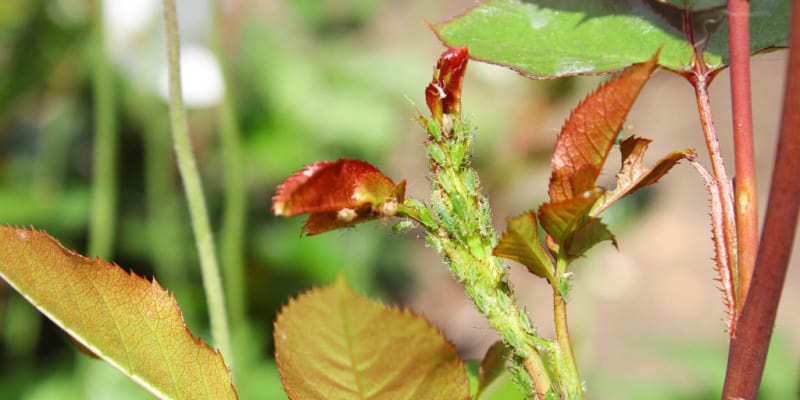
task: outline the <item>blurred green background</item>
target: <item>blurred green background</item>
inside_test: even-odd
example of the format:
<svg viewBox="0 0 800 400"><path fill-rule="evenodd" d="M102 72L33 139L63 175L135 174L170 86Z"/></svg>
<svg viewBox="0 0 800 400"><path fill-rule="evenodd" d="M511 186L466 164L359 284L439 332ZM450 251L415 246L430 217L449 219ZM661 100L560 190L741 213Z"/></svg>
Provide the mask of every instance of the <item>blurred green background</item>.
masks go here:
<svg viewBox="0 0 800 400"><path fill-rule="evenodd" d="M428 193L422 132L411 119L416 110L412 104L424 106L423 92L442 47L424 24L458 15L472 0L446 2L346 0L223 1L221 13L212 1L178 1L184 59L184 93L189 109L189 126L217 239L222 241L228 166L218 128L224 85L212 47L214 18L221 18L222 59L228 71L239 134L245 202L243 236L233 245L242 252L243 276L239 286L228 287L228 296L241 304L240 314L232 313L237 387L242 399L284 399L272 357L271 330L275 314L282 304L305 289L330 282L341 272L357 291L389 303L407 304L440 324L465 357L478 358L492 340L492 332L478 323L439 257L421 244L420 232L392 235L386 222L373 222L351 230L302 239L298 235L303 218L275 219L270 214L270 199L281 180L310 162L348 157L368 160L396 180L409 179L409 195L425 199ZM70 248L88 255L94 164L96 97L93 91L92 2L77 0L3 0L0 4L0 223L41 228ZM190 330L209 341L205 303L188 212L173 157L165 92L165 49L159 0L115 1L104 3L105 55L109 58L116 142L113 183L118 195L110 235L113 250L105 258L158 281L176 296ZM479 129L474 163L495 208L498 229L505 228L502 218L544 201L550 151L560 124L580 97L597 84L599 77L534 83L501 68L472 63L465 85L464 107ZM664 329L657 338L632 331L615 345L633 354L622 369L606 368L606 335L586 340L607 323L589 311L572 314L585 331L577 335L586 359L582 364L591 398L718 399L725 359L725 336L719 323L722 308L717 300L709 306L716 332L676 337ZM7 399L138 399L150 396L105 364L82 356L60 331L6 285L0 283L0 397ZM765 382L764 399L784 399L796 396L799 363L792 339L779 335ZM646 192L611 212L609 222L617 233L626 232L632 220L646 214L657 192ZM627 376L623 371L638 369L639 362L652 367L652 374ZM708 271L707 257L695 256L689 261ZM590 303L593 297L578 285L576 296ZM500 388L496 398L513 398L514 391ZM701 282L713 294L711 281ZM473 316L459 323L464 312ZM612 322L621 331L628 325ZM548 309L546 295L539 303Z"/></svg>

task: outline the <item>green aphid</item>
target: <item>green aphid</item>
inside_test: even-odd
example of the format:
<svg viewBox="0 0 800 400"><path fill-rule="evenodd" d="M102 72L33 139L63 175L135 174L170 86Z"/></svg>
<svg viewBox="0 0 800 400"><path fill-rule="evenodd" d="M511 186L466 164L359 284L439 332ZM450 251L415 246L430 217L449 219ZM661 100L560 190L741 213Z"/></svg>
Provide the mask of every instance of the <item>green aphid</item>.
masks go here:
<svg viewBox="0 0 800 400"><path fill-rule="evenodd" d="M457 170L461 168L468 150L468 144L461 140L458 140L449 145L449 149L453 166Z"/></svg>
<svg viewBox="0 0 800 400"><path fill-rule="evenodd" d="M393 225L392 228L393 232L398 233L403 233L411 230L415 227L413 221L409 220L401 220Z"/></svg>
<svg viewBox="0 0 800 400"><path fill-rule="evenodd" d="M472 169L466 169L462 175L462 179L463 183L469 194L473 196L477 195L477 190L478 186L477 177Z"/></svg>
<svg viewBox="0 0 800 400"><path fill-rule="evenodd" d="M437 175L437 180L443 190L447 193L451 193L456 192L455 187L453 182L448 174L443 172Z"/></svg>
<svg viewBox="0 0 800 400"><path fill-rule="evenodd" d="M438 165L442 167L446 166L446 157L443 151L439 145L434 142L428 143L428 153L430 158Z"/></svg>
<svg viewBox="0 0 800 400"><path fill-rule="evenodd" d="M439 124L433 119L429 119L428 121L427 119L427 129L432 138L436 141L439 141L441 138L441 129Z"/></svg>

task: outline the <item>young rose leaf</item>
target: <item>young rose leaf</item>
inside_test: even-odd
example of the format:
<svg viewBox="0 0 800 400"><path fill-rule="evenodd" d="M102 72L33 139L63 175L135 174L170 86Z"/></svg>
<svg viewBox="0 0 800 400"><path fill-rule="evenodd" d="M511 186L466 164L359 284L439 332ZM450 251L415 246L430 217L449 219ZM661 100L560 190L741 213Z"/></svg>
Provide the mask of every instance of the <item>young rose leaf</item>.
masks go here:
<svg viewBox="0 0 800 400"><path fill-rule="evenodd" d="M581 193L594 189L603 165L622 126L628 113L640 91L655 69L658 52L646 62L636 65L619 76L605 83L585 99L573 111L558 136L552 160L553 169L550 180L549 191L551 202L558 202L572 198Z"/></svg>
<svg viewBox="0 0 800 400"><path fill-rule="evenodd" d="M593 206L604 193L600 188L594 190L585 192L572 198L558 202L546 203L539 207L538 214L541 224L544 229L560 247L568 245L576 231L585 223Z"/></svg>
<svg viewBox="0 0 800 400"><path fill-rule="evenodd" d="M695 47L699 50L704 62L710 70L720 69L729 63L728 29L724 0L686 1L682 0L652 1L607 0L603 1L568 0L491 0L482 3L462 15L431 27L437 35L447 46L469 46L474 59L509 67L526 76L537 79L547 79L573 75L607 73L620 70L644 59L660 48L659 65L678 72L688 72L693 65ZM786 0L750 0L751 52L755 53L766 49L787 46L790 20L790 2Z"/></svg>
<svg viewBox="0 0 800 400"><path fill-rule="evenodd" d="M582 257L584 253L600 242L610 240L615 247L617 247L616 237L609 231L607 226L598 218L589 217L576 231L573 237L567 252L569 258L575 258Z"/></svg>
<svg viewBox="0 0 800 400"><path fill-rule="evenodd" d="M607 192L597 204L592 214L598 215L616 201L644 187L655 183L666 174L682 159L693 160L696 155L694 151L690 149L677 150L670 153L648 168L644 164L644 155L651 140L632 136L622 141L620 145L622 164L619 172L616 177L616 186L614 190Z"/></svg>
<svg viewBox="0 0 800 400"><path fill-rule="evenodd" d="M510 354L509 348L501 341L497 341L488 349L480 365L480 368L477 392L475 398L480 399L482 395L493 382L506 371L506 364Z"/></svg>
<svg viewBox="0 0 800 400"><path fill-rule="evenodd" d="M507 218L508 228L493 251L493 255L516 261L526 266L531 273L552 282L554 267L542 243L539 235L537 215L533 210L514 218Z"/></svg>
<svg viewBox="0 0 800 400"><path fill-rule="evenodd" d="M426 101L434 119L441 122L443 114L460 114L461 100L461 88L469 57L469 49L466 47L457 47L449 49L442 53L434 69L434 74L431 83L427 86L425 91Z"/></svg>
<svg viewBox="0 0 800 400"><path fill-rule="evenodd" d="M197 398L236 399L237 395L232 385L231 374L219 353L191 334L187 329L175 299L155 281L151 282L133 273L126 272L117 266L98 259L89 259L63 247L58 241L41 231L0 226L0 275L41 312L92 353L110 364L154 395L164 399L193 399Z"/></svg>
<svg viewBox="0 0 800 400"><path fill-rule="evenodd" d="M328 287L312 290L292 300L281 311L275 323L274 337L276 350L276 361L284 388L290 399L469 399L469 383L465 368L453 345L446 340L439 331L422 318L407 310L390 308L356 294L340 278Z"/></svg>
<svg viewBox="0 0 800 400"><path fill-rule="evenodd" d="M311 213L302 230L311 236L332 230L351 226L380 217L394 216L398 205L404 201L405 187L405 180L396 184L370 164L360 160L340 159L336 161L326 161L316 162L295 173L279 185L273 200L272 211L277 216L285 216L289 217L305 213Z"/></svg>

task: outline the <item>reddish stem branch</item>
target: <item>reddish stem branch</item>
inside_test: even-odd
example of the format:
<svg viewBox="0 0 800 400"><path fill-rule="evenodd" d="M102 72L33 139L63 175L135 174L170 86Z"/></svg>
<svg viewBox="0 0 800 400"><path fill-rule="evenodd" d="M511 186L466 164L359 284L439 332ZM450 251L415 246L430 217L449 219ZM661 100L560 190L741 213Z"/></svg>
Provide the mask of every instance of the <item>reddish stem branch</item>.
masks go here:
<svg viewBox="0 0 800 400"><path fill-rule="evenodd" d="M735 202L739 271L739 301L737 305L740 311L746 297L755 261L758 245L758 211L754 153L750 76L749 15L749 0L728 0L730 66L732 98L733 126L735 153Z"/></svg>
<svg viewBox="0 0 800 400"><path fill-rule="evenodd" d="M714 232L721 232L721 237L714 235L718 251L717 258L718 268L726 268L731 281L729 282L722 281L721 284L730 287L734 304L727 304L728 309L730 334L734 334L738 316L739 304L743 301L739 295L737 245L733 190L725 168L717 134L713 121L708 93L709 75L698 66L688 78L695 88L697 103L706 143L711 161L713 180L719 198L710 200L718 202L722 218L718 220L712 219L712 223L721 222L721 226L713 227Z"/></svg>
<svg viewBox="0 0 800 400"><path fill-rule="evenodd" d="M781 126L763 234L757 256L751 288L740 319L737 335L731 341L723 396L725 400L734 398L755 399L759 388L769 343L784 282L796 229L800 199L800 186L797 180L797 172L800 168L800 115L797 111L800 107L800 0L793 0L793 6L790 39L789 61Z"/></svg>
<svg viewBox="0 0 800 400"><path fill-rule="evenodd" d="M733 299L733 304L726 304L729 320L729 334L734 335L740 308L741 299L739 289L739 273L736 222L735 218L733 189L725 168L717 134L714 126L708 93L708 86L715 75L713 71L708 71L703 55L702 48L698 46L695 40L692 21L692 13L687 6L683 15L683 29L689 42L693 45L695 57L692 70L684 75L694 87L701 122L711 162L713 177L713 183L716 187L717 199L711 199L713 209L713 203L717 203L721 215L719 219L712 218L715 245L717 250L716 258L717 268L725 268L727 273L721 273L721 282L727 295L726 303ZM723 280L725 275L731 278L727 281Z"/></svg>

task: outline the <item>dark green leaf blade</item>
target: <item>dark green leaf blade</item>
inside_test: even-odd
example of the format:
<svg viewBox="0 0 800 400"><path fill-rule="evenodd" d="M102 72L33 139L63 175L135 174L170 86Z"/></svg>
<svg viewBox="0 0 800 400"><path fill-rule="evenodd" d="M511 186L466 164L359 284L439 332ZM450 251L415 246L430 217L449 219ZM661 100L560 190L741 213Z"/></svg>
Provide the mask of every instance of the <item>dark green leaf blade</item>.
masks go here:
<svg viewBox="0 0 800 400"><path fill-rule="evenodd" d="M558 137L552 159L553 170L550 178L549 193L552 202L557 202L572 198L584 192L594 189L602 168L629 111L642 88L656 67L657 53L649 61L635 66L619 76L605 83L576 107L564 125Z"/></svg>
<svg viewBox="0 0 800 400"><path fill-rule="evenodd" d="M284 388L291 399L359 399L376 398L399 399L469 399L469 382L464 366L453 345L446 340L439 331L422 318L406 310L390 308L356 294L339 278L335 283L327 287L312 290L292 300L281 311L275 323L276 360Z"/></svg>
<svg viewBox="0 0 800 400"><path fill-rule="evenodd" d="M789 0L750 0L750 52L755 53L774 48L788 47L788 34L790 25L791 6ZM730 60L729 53L729 26L726 22L710 36L705 52L718 56L718 61L707 56L706 61L711 68L719 68L728 64Z"/></svg>
<svg viewBox="0 0 800 400"><path fill-rule="evenodd" d="M677 150L670 153L648 168L644 164L644 155L651 140L649 139L632 136L622 141L620 146L622 165L616 179L616 188L612 191L607 192L597 204L592 214L597 215L622 198L642 188L655 183L666 174L678 163L682 160L693 160L696 154L692 149Z"/></svg>
<svg viewBox="0 0 800 400"><path fill-rule="evenodd" d="M575 233L568 250L568 256L572 259L582 257L586 252L597 244L606 240L610 240L615 247L617 247L616 239L605 224L598 218L588 218Z"/></svg>
<svg viewBox="0 0 800 400"><path fill-rule="evenodd" d="M439 38L448 46L469 46L472 58L509 67L526 76L537 79L547 79L582 74L606 73L620 70L648 58L661 48L660 65L676 70L683 70L692 63L692 48L681 33L650 8L628 1L540 0L534 1L494 0L480 4L463 15L432 27Z"/></svg>
<svg viewBox="0 0 800 400"><path fill-rule="evenodd" d="M510 350L502 341L498 341L488 348L480 365L479 379L476 399L480 399L482 395L493 382L506 371L506 364L507 360L510 355Z"/></svg>
<svg viewBox="0 0 800 400"><path fill-rule="evenodd" d="M551 260L542 244L539 234L537 217L535 211L529 211L517 217L507 218L508 228L493 251L493 255L516 261L526 266L531 273L538 276L552 281L554 268Z"/></svg>

